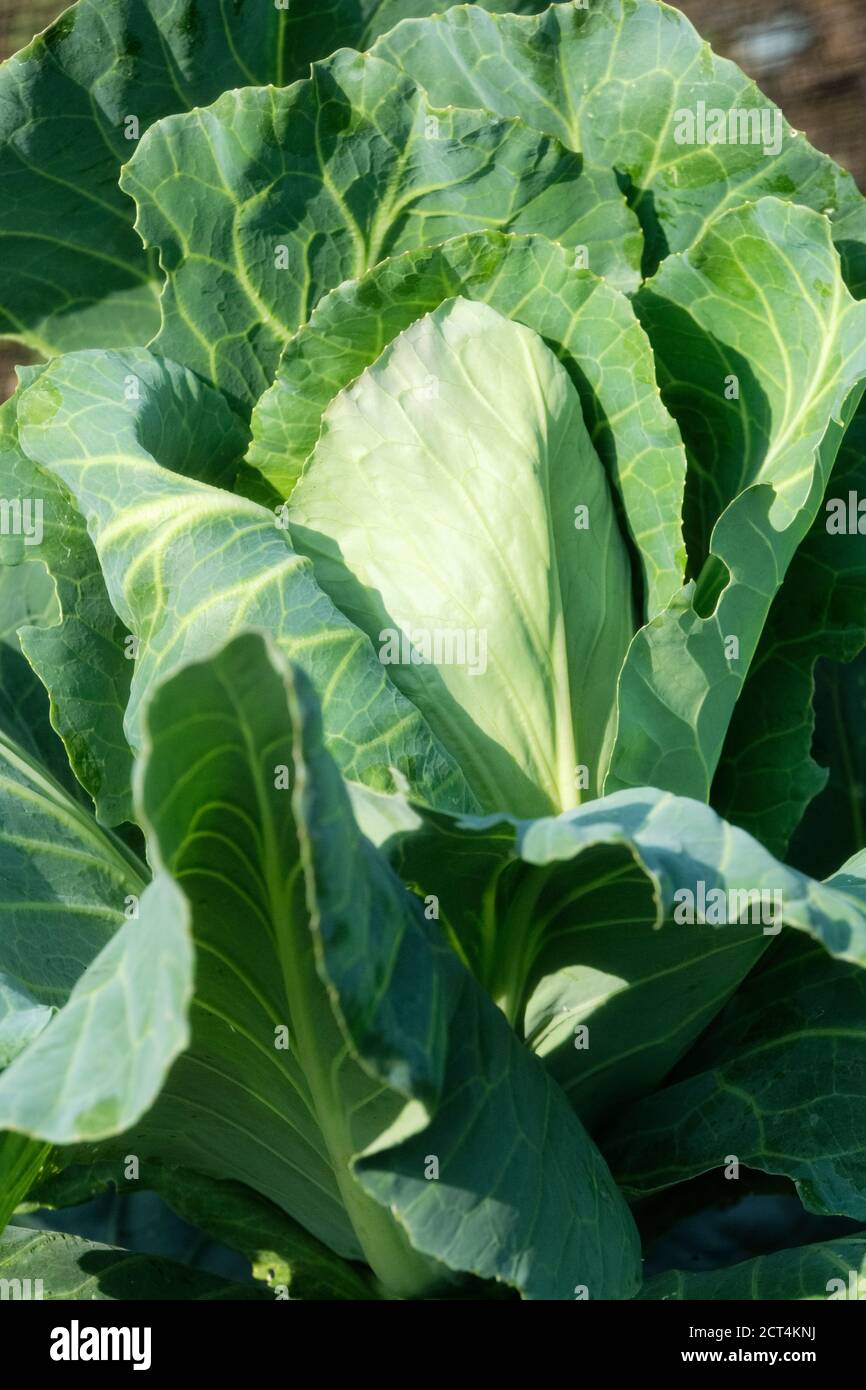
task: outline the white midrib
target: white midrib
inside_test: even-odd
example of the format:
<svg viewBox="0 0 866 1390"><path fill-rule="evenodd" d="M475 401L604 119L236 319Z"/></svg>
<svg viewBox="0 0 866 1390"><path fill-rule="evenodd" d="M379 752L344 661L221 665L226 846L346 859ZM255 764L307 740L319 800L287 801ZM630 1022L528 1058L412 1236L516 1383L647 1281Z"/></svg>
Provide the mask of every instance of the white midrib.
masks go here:
<svg viewBox="0 0 866 1390"><path fill-rule="evenodd" d="M315 968L311 943L304 949L309 932L308 921L295 921L293 906L301 896L296 890L296 881L302 870L299 863L290 876L279 912L277 938L296 1051L309 1086L315 1116L321 1130L346 1212L368 1264L389 1293L404 1299L427 1291L432 1283L430 1264L412 1250L390 1212L367 1195L353 1175L349 1164L357 1152L339 1086L339 1068L331 1051L324 1051L320 1011L331 1007Z"/></svg>
<svg viewBox="0 0 866 1390"><path fill-rule="evenodd" d="M323 1047L327 1031L321 1027L321 1010L332 1011L325 988L316 971L305 898L297 879L303 874L300 854L288 877L283 870L269 798L249 734L245 734L259 804L269 908L288 1006L293 1045L309 1089L314 1118L319 1126L346 1212L367 1261L386 1291L397 1298L408 1298L427 1291L432 1284L430 1263L412 1249L390 1212L367 1195L352 1174L350 1163L357 1153L340 1092L335 1056ZM303 921L296 920L294 908L299 899L303 904Z"/></svg>
<svg viewBox="0 0 866 1390"><path fill-rule="evenodd" d="M551 644L551 670L554 707L554 749L553 770L555 778L554 803L559 809L569 809L580 800L576 776L578 756L569 667L564 605L556 540L552 522L553 515L552 480L558 460L551 456L550 443L547 439L545 461L543 470L545 515L547 519L547 538L552 571L550 588L551 602L555 606L554 627ZM527 373L534 386L540 419L547 418L547 408L535 370ZM527 366L531 368L533 363L527 360Z"/></svg>
<svg viewBox="0 0 866 1390"><path fill-rule="evenodd" d="M555 803L560 810L570 809L581 801L577 779L578 752L574 729L564 612L560 601L556 611L551 666L555 713L554 736L555 743L554 766L556 780ZM561 600L557 574L555 591L557 598Z"/></svg>

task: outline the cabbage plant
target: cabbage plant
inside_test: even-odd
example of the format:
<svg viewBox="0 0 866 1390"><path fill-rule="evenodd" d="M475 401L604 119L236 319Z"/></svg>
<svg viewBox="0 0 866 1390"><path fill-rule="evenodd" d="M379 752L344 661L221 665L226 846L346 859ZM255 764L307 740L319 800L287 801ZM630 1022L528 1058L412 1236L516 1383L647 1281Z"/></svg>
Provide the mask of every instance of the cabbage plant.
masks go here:
<svg viewBox="0 0 866 1390"><path fill-rule="evenodd" d="M654 0L537 4L272 0L81 0L0 70L1 330L37 356L0 412L2 468L0 706L0 1208L4 1273L43 1279L52 1297L453 1298L832 1298L866 1267L866 878L862 661L865 640L866 204L849 176L807 142L733 64L716 57L681 14ZM849 1217L848 1233L725 1268L643 1275L656 1232L694 1208L696 1191L730 1202L753 1188L795 1191L810 1214ZM249 1258L251 1280L234 1286L191 1266L26 1228L22 1212L74 1205L107 1190L151 1190L198 1228Z"/></svg>

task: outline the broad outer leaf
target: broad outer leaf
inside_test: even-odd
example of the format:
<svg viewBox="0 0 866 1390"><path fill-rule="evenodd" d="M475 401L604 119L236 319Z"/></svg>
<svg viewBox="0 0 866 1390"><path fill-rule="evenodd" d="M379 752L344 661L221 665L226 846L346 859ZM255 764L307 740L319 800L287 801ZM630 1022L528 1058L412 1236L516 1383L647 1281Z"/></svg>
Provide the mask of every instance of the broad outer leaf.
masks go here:
<svg viewBox="0 0 866 1390"><path fill-rule="evenodd" d="M186 896L192 912L198 963L191 1049L179 1061L155 1108L128 1142L146 1165L154 1158L244 1182L271 1199L342 1255L360 1258L377 1233L385 1249L368 1251L383 1274L392 1244L412 1270L413 1259L392 1222L374 1210L348 1172L348 1159L366 1140L345 1137L357 1110L359 1128L392 1120L394 1108L349 1057L315 966L290 790L296 752L284 683L263 652L260 639L249 635L217 654L209 665L188 665L155 693L150 704L137 809L152 842ZM411 1289L431 1278L426 1264L417 1270ZM357 1209L360 1231L356 1229L342 1189Z"/></svg>
<svg viewBox="0 0 866 1390"><path fill-rule="evenodd" d="M348 776L384 788L392 786L392 768L397 766L424 798L451 807L473 804L458 766L437 742L422 717L394 687L363 634L337 610L315 582L309 562L293 552L273 512L174 470L192 454L199 462L199 476L226 482L225 467L236 453L230 413L201 382L200 449L173 434L192 373L142 351L137 355L137 399L124 398L130 355L86 353L55 359L22 397L18 416L23 448L70 490L80 513L86 517L112 605L127 631L139 640L124 725L129 744L137 750L141 739L141 702L154 682L188 659L204 656L236 629L256 627L270 632L291 657L304 663L323 694L329 738ZM202 417L213 407L210 423Z"/></svg>
<svg viewBox="0 0 866 1390"><path fill-rule="evenodd" d="M0 1069L0 1146L0 1227L25 1194L47 1157L48 1148L29 1137L66 1143L116 1132L132 1123L148 1107L185 1036L183 1020L171 1012L179 992L190 988L191 960L185 934L183 902L171 884L142 891L144 869L120 843L98 826L69 795L18 748L2 740L0 752ZM121 923L137 904L140 918Z"/></svg>
<svg viewBox="0 0 866 1390"><path fill-rule="evenodd" d="M433 103L485 108L502 116L517 116L601 166L614 168L632 183L634 205L647 235L647 274L668 251L681 251L698 238L715 215L771 193L832 215L835 240L847 262L848 282L857 293L866 279L866 206L852 177L791 129L779 111L733 63L716 57L683 14L655 0L594 0L588 5L554 4L537 18L486 15L479 6L457 6L441 18L403 23L374 46L374 53L396 63L429 92ZM711 120L713 110L724 111L725 139L719 142ZM756 139L753 126L763 111L768 126ZM699 102L709 120L705 131L699 128ZM734 141L729 141L729 112L734 112Z"/></svg>
<svg viewBox="0 0 866 1390"><path fill-rule="evenodd" d="M127 629L112 607L86 522L59 479L39 469L21 450L16 423L6 436L2 456L5 486L22 507L39 506L40 540L34 545L15 537L4 538L0 552L4 563L16 564L35 559L46 565L55 583L58 612L20 631L21 648L50 695L52 722L63 740L71 769L93 799L100 819L111 826L131 818L131 752L122 726L134 667ZM70 413L87 421L93 443L104 445L107 430L122 451L134 437L159 453L160 460L172 470L218 483L232 480L246 440L245 432L219 394L202 385L191 373L140 350L113 355L103 372L102 355L96 352L73 359L91 369L60 376L68 383L67 404ZM42 408L52 415L57 403L55 386L48 386ZM24 387L39 380L43 367L22 372ZM159 410L148 410L150 398L159 391ZM29 582L26 570L17 583Z"/></svg>
<svg viewBox="0 0 866 1390"><path fill-rule="evenodd" d="M145 871L113 836L101 830L87 813L36 763L8 740L0 739L0 1018L0 1067L6 1067L27 1043L43 1031L57 1009L62 1008L77 981L106 946L123 922L127 899L141 895Z"/></svg>
<svg viewBox="0 0 866 1390"><path fill-rule="evenodd" d="M583 422L580 399L567 374L537 334L481 303L458 298L447 300L398 336L355 384L335 398L324 414L320 441L292 495L288 513L293 543L313 560L316 578L341 610L366 632L394 683L421 710L442 742L456 756L481 807L530 816L574 805L581 799L578 768L585 767L590 790L600 785L606 765L618 673L634 627L629 566L605 475Z"/></svg>
<svg viewBox="0 0 866 1390"><path fill-rule="evenodd" d="M686 537L693 566L700 566L709 547L696 587L689 585L633 640L620 680L618 733L605 789L653 784L706 800L732 713L772 603L795 552L819 510L842 436L861 395L866 367L866 304L854 302L845 288L826 218L774 199L767 199L721 216L687 253L670 257L635 301L654 348L663 398L681 425L691 460L686 495ZM738 399L724 398L732 378L737 382Z"/></svg>
<svg viewBox="0 0 866 1390"><path fill-rule="evenodd" d="M230 1249L248 1257L253 1277L266 1283L280 1297L298 1299L359 1300L378 1297L369 1274L341 1259L275 1205L242 1183L215 1180L196 1171L168 1168L156 1161L145 1162L134 1184L125 1179L123 1160L95 1159L85 1165L73 1164L38 1184L29 1200L40 1208L56 1209L80 1204L101 1191L154 1190L185 1221Z"/></svg>
<svg viewBox="0 0 866 1390"><path fill-rule="evenodd" d="M77 981L62 1009L0 1076L0 1127L63 1145L102 1138L127 1130L153 1103L174 1060L189 1042L187 1015L192 990L193 962L185 900L169 877L157 876L141 896L137 915L122 926Z"/></svg>
<svg viewBox="0 0 866 1390"><path fill-rule="evenodd" d="M0 297L0 334L18 336L45 352L146 343L159 328L158 275L154 258L145 252L133 228L134 206L118 187L119 171L152 121L211 102L227 89L272 83L279 86L307 75L309 64L342 46L364 46L401 18L434 13L445 6L432 0L330 0L292 0L288 10L268 0L204 0L81 0L0 70L0 228L4 249L4 281ZM505 8L500 0L483 0L491 10ZM509 6L523 11L541 6L524 3Z"/></svg>
<svg viewBox="0 0 866 1390"><path fill-rule="evenodd" d="M744 832L727 825L707 806L645 788L611 795L555 818L524 823L497 816L452 818L418 811L401 798L384 798L353 789L356 814L365 833L385 851L398 873L434 908L458 952L558 1080L582 1118L593 1125L655 1088L713 1019L785 923L816 938L826 950L862 965L866 960L866 905L846 883L818 884L780 864ZM707 902L706 924L682 920L685 891ZM725 894L725 910L714 920L714 892Z"/></svg>
<svg viewBox="0 0 866 1390"><path fill-rule="evenodd" d="M855 1235L818 1244L783 1250L746 1261L728 1268L698 1273L672 1270L647 1281L638 1297L643 1300L782 1301L814 1301L862 1298L866 1292L866 1237Z"/></svg>
<svg viewBox="0 0 866 1390"><path fill-rule="evenodd" d="M20 570L4 566L0 570L0 724L6 736L16 741L37 758L44 758L57 746L62 750L48 724L48 703L46 693L21 653L17 634L20 627L40 620L49 622L56 617L56 598L53 584L43 564L35 562Z"/></svg>
<svg viewBox="0 0 866 1390"><path fill-rule="evenodd" d="M36 623L50 623L57 620L57 605L54 585L43 564L38 562L15 568L4 566L0 560L0 729L4 735L41 763L74 795L80 788L71 775L62 743L51 728L47 693L21 650L18 634L19 628Z"/></svg>
<svg viewBox="0 0 866 1390"><path fill-rule="evenodd" d="M727 818L749 830L781 856L814 796L805 820L792 845L792 862L812 875L824 876L866 843L866 747L862 717L866 687L866 659L854 660L866 645L866 541L856 525L866 523L856 511L856 502L866 495L866 404L862 401L841 445L823 504L776 597L731 722L713 789L713 805ZM854 530L850 529L851 494L854 498Z"/></svg>
<svg viewBox="0 0 866 1390"><path fill-rule="evenodd" d="M218 1276L156 1256L136 1253L70 1235L11 1226L0 1239L0 1279L30 1281L30 1297L37 1297L33 1290L41 1280L41 1297L45 1300L122 1301L259 1300L273 1297L261 1285L233 1283Z"/></svg>
<svg viewBox="0 0 866 1390"><path fill-rule="evenodd" d="M560 1094L376 851L358 832L338 769L324 749L314 695L300 671L292 675L274 649L248 634L205 664L187 667L159 690L149 708L149 740L140 789L142 810L165 860L191 902L201 964L193 1048L176 1068L167 1092L143 1127L144 1142L215 1172L245 1172L250 1182L318 1231L329 1223L332 1243L360 1247L385 1286L398 1295L422 1291L449 1269L513 1284L527 1297L569 1298L580 1283L595 1297L629 1296L637 1284L637 1253L632 1222L596 1151ZM289 1028L289 1050L274 1047L279 1023ZM428 1180L430 1154L439 1161L439 1180Z"/></svg>
<svg viewBox="0 0 866 1390"><path fill-rule="evenodd" d="M540 334L561 360L577 386L591 440L612 481L641 565L648 615L664 607L682 583L685 559L680 520L686 464L679 432L660 402L650 347L625 296L590 273L576 268L572 254L543 237L484 232L453 238L442 245L389 258L359 279L344 283L320 300L309 321L286 343L273 384L254 408L248 465L262 474L279 501L288 498L318 437L323 414L333 398L373 363L385 347L415 320L455 295L482 302ZM255 473L246 484L254 496Z"/></svg>
<svg viewBox="0 0 866 1390"><path fill-rule="evenodd" d="M4 582L25 589L43 564L52 578L53 605L19 627L18 641L33 681L37 681L70 769L92 799L104 824L117 824L131 815L130 786L132 758L123 730L123 715L128 696L133 663L126 659L126 629L111 607L97 558L84 521L59 480L41 472L20 450L4 456L6 488L24 508L34 502L42 508L42 543L20 553L14 565L1 571ZM44 760L48 751L45 737L40 737L38 751Z"/></svg>
<svg viewBox="0 0 866 1390"><path fill-rule="evenodd" d="M849 965L829 957L822 947L785 937L741 989L689 1057L672 1085L628 1109L605 1141L605 1150L627 1189L640 1194L663 1188L714 1168L723 1168L733 1155L746 1166L792 1178L807 1209L866 1220L866 976L861 965ZM827 884L850 893L847 868Z"/></svg>
<svg viewBox="0 0 866 1390"><path fill-rule="evenodd" d="M324 293L389 256L479 228L543 232L569 247L586 246L590 268L626 289L636 287L642 237L609 168L598 169L517 121L491 120L490 113L432 109L423 92L390 64L344 49L313 69L313 76L286 89L252 88L228 91L210 107L163 120L148 132L120 181L139 206L137 224L146 245L158 247L167 279L162 298L163 325L154 349L189 366L249 410L273 378L280 350Z"/></svg>

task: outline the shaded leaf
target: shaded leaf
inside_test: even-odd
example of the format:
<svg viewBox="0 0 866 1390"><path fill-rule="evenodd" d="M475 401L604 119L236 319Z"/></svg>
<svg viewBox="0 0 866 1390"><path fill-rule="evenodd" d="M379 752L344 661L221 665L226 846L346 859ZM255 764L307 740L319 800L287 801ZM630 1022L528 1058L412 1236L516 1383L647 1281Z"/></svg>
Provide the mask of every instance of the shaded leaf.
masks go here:
<svg viewBox="0 0 866 1390"><path fill-rule="evenodd" d="M174 1060L188 1043L187 1013L192 990L193 963L185 900L168 877L158 875L142 894L138 916L124 923L76 982L62 1010L24 1048L0 1076L0 1127L64 1145L103 1138L126 1130L152 1105Z"/></svg>
<svg viewBox="0 0 866 1390"><path fill-rule="evenodd" d="M815 876L824 876L863 846L866 836L863 808L866 791L866 747L860 734L864 701L864 659L854 660L866 642L866 543L857 530L848 530L850 498L866 495L866 406L862 402L842 442L824 502L797 553L772 606L750 671L734 712L713 786L713 805L728 818L754 834L781 856L806 811L806 818L792 845L792 862ZM844 507L846 531L836 531L837 503Z"/></svg>
<svg viewBox="0 0 866 1390"><path fill-rule="evenodd" d="M149 974L158 964L146 920L123 923L126 910L142 893L145 869L123 845L97 824L40 766L4 739L0 743L0 1010L0 1079L0 1143L0 1228L46 1164L51 1149L31 1137L69 1142L99 1128L110 1133L135 1119L149 1102L172 1057L172 1019L163 1033L143 1040L150 1053L150 1079L117 1026L129 1012L140 1017L155 1006L160 1024L166 1012L165 978L156 978L156 999L149 993ZM118 1000L120 982L131 967L135 981L129 999ZM157 933L167 938L173 929L168 920L157 922Z"/></svg>
<svg viewBox="0 0 866 1390"><path fill-rule="evenodd" d="M99 828L83 808L16 746L0 738L0 805L3 809L0 836L0 883L2 890L0 945L0 1066L5 1066L47 1026L56 1010L62 1008L78 980L107 944L123 921L126 899L142 893L145 870L119 842Z"/></svg>
<svg viewBox="0 0 866 1390"><path fill-rule="evenodd" d="M611 795L557 817L525 822L497 816L449 818L412 808L404 799L374 796L359 787L351 793L361 827L388 855L399 875L434 907L459 954L555 1076L582 1118L594 1124L658 1086L738 987L785 923L818 939L823 948L861 967L866 958L866 917L855 879L815 883L773 859L759 843L719 819L707 806L646 788Z"/></svg>
<svg viewBox="0 0 866 1390"><path fill-rule="evenodd" d="M826 789L810 806L792 841L790 858L807 871L826 874L840 854L854 854L866 841L866 749L863 738L863 711L866 704L866 655L862 654L850 664L820 663L816 672L815 720L817 728L812 748L820 766L827 765L828 777Z"/></svg>
<svg viewBox="0 0 866 1390"><path fill-rule="evenodd" d="M154 1161L146 1162L134 1186L156 1192L184 1220L231 1250L239 1251L249 1259L253 1277L268 1284L280 1296L287 1294L292 1299L372 1299L378 1296L367 1273L340 1259L276 1206L242 1183L214 1180L194 1171L168 1168ZM103 1191L129 1189L123 1175L124 1161L99 1160L94 1150L94 1161L84 1166L74 1164L40 1184L30 1198L40 1206L54 1209L78 1204Z"/></svg>
<svg viewBox="0 0 866 1390"><path fill-rule="evenodd" d="M814 1245L775 1252L723 1269L699 1273L670 1271L647 1282L638 1297L645 1300L704 1300L723 1301L756 1300L815 1301L828 1299L862 1298L866 1283L866 1237L852 1236Z"/></svg>
<svg viewBox="0 0 866 1390"><path fill-rule="evenodd" d="M126 1301L177 1300L268 1299L272 1297L261 1285L232 1283L217 1276L152 1255L137 1254L70 1235L32 1230L12 1226L0 1238L0 1277L8 1281L29 1280L32 1291L41 1280L41 1293L30 1292L30 1297L40 1297L45 1300Z"/></svg>
<svg viewBox="0 0 866 1390"><path fill-rule="evenodd" d="M861 966L831 959L821 947L783 938L703 1038L669 1086L628 1109L606 1141L605 1150L628 1191L646 1193L724 1165L734 1155L743 1165L792 1178L807 1209L866 1220L866 976ZM828 885L855 898L846 870L828 881ZM861 867L858 889L861 904L865 899Z"/></svg>

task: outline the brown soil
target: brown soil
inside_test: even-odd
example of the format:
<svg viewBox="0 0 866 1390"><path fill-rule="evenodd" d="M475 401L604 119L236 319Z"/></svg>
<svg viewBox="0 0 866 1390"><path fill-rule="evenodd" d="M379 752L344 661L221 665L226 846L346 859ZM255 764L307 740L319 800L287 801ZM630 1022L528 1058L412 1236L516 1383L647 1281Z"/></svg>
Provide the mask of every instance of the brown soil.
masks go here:
<svg viewBox="0 0 866 1390"><path fill-rule="evenodd" d="M812 143L850 170L866 193L866 27L862 0L729 0L681 0L679 5L717 52L735 60L782 109L794 128L804 131Z"/></svg>

